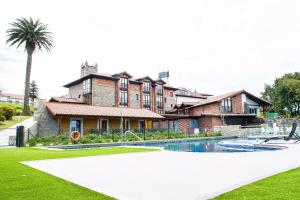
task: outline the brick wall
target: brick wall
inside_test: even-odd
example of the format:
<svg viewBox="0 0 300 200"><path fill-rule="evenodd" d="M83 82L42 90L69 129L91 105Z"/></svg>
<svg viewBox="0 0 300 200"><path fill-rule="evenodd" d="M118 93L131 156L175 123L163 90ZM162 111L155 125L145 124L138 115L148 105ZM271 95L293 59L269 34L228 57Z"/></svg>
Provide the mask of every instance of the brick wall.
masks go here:
<svg viewBox="0 0 300 200"><path fill-rule="evenodd" d="M242 96L241 94L238 95L233 97L232 100L233 107L232 110L233 108L233 113L244 113L243 111Z"/></svg>
<svg viewBox="0 0 300 200"><path fill-rule="evenodd" d="M220 126L223 125L222 122L221 118L219 117L213 116L212 119L212 127L216 126Z"/></svg>
<svg viewBox="0 0 300 200"><path fill-rule="evenodd" d="M214 103L206 105L196 107L191 109L191 114L197 116L198 116L204 113L209 113L218 114L220 113L219 104L217 101L216 103Z"/></svg>
<svg viewBox="0 0 300 200"><path fill-rule="evenodd" d="M199 124L201 128L212 128L212 117L208 116L204 116L206 117L202 117L199 119L199 123L201 124Z"/></svg>
<svg viewBox="0 0 300 200"><path fill-rule="evenodd" d="M189 131L190 126L189 119L183 118L185 119L178 119L178 125L179 129L183 132L188 133Z"/></svg>

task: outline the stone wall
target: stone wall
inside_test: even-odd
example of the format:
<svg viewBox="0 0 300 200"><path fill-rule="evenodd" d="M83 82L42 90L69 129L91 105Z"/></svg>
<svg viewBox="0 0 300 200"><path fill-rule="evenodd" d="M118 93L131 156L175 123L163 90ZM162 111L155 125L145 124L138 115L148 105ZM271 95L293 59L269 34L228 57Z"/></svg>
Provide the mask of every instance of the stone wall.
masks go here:
<svg viewBox="0 0 300 200"><path fill-rule="evenodd" d="M128 99L129 101L129 107L132 108L140 108L140 97L141 99L140 90L140 85L130 83L129 86L129 91L128 89L129 95ZM138 94L138 98L137 100L137 96Z"/></svg>
<svg viewBox="0 0 300 200"><path fill-rule="evenodd" d="M73 98L79 98L82 102L83 98L83 84L82 82L80 83L70 87L69 90L69 95Z"/></svg>
<svg viewBox="0 0 300 200"><path fill-rule="evenodd" d="M93 104L93 105L104 106L116 106L116 95L115 82L111 80L95 79L93 79L92 82L93 86L92 84Z"/></svg>
<svg viewBox="0 0 300 200"><path fill-rule="evenodd" d="M58 130L57 129L57 122L56 120L52 118L52 116L44 104L45 100L35 100L35 104L34 108L35 108L34 116L33 116L35 121L37 121L37 136L42 136L52 134L57 134Z"/></svg>
<svg viewBox="0 0 300 200"><path fill-rule="evenodd" d="M165 94L163 95L165 99L164 102L165 100L164 105L164 110L167 111L171 110L176 104L176 98L175 91L173 90L164 89L163 93ZM170 92L173 92L173 96L170 95Z"/></svg>

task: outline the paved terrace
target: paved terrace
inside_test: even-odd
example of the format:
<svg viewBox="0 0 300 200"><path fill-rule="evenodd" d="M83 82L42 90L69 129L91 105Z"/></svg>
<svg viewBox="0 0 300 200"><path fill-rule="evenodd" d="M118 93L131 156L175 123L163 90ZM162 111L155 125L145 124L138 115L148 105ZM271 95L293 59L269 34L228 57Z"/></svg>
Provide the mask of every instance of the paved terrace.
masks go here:
<svg viewBox="0 0 300 200"><path fill-rule="evenodd" d="M238 153L199 153L181 152L163 151L159 152L137 153L119 155L97 156L77 158L24 162L27 165L69 181L91 189L114 197L118 199L133 200L180 200L184 199L189 200L206 199L268 176L300 166L300 161L299 157L300 149L300 144L290 144L288 149L277 151L254 152Z"/></svg>

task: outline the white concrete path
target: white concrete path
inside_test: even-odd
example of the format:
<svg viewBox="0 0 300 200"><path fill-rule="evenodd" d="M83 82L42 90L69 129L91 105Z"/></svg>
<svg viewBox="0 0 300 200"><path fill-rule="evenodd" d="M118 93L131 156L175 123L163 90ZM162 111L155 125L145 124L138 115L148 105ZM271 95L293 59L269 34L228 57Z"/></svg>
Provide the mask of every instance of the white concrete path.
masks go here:
<svg viewBox="0 0 300 200"><path fill-rule="evenodd" d="M26 128L28 128L32 126L33 122L34 122L33 117L31 117L27 119L12 126L6 129L0 129L0 146L8 146L9 144L9 137L12 136L16 136L16 127L18 126L22 126L22 125Z"/></svg>
<svg viewBox="0 0 300 200"><path fill-rule="evenodd" d="M202 153L180 152L165 151L144 153L135 153L129 154L87 157L24 162L27 165L62 178L69 181L91 189L114 197L118 199L129 200L187 200L206 199L268 176L293 168L300 167L300 145L290 144L288 149L277 151L254 152L242 153Z"/></svg>

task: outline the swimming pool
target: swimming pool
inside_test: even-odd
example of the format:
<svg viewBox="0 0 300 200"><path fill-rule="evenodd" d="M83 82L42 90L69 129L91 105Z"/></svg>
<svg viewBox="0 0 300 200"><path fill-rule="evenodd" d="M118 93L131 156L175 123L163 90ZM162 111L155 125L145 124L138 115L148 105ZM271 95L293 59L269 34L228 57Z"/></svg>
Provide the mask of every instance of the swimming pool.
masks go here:
<svg viewBox="0 0 300 200"><path fill-rule="evenodd" d="M97 148L105 147L122 146L136 146L157 147L161 147L166 150L184 152L197 152L201 153L206 152L246 152L259 151L272 150L276 150L281 149L277 147L259 146L252 147L248 145L239 145L241 140L237 139L237 137L225 138L199 138L183 140L163 141L156 141L134 142L117 143L99 144L73 145L61 146L52 146L46 147L51 149L70 150L78 149Z"/></svg>
<svg viewBox="0 0 300 200"><path fill-rule="evenodd" d="M277 150L281 149L281 148L273 146L259 145L254 144L249 141L249 142L242 140L236 139L232 140L225 139L221 140L207 140L189 141L172 143L158 144L153 144L148 146L155 146L162 147L166 150L174 151L187 152L196 152L200 153L207 152L245 152L264 151Z"/></svg>

